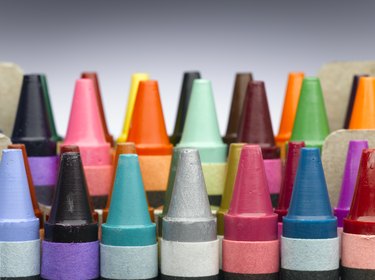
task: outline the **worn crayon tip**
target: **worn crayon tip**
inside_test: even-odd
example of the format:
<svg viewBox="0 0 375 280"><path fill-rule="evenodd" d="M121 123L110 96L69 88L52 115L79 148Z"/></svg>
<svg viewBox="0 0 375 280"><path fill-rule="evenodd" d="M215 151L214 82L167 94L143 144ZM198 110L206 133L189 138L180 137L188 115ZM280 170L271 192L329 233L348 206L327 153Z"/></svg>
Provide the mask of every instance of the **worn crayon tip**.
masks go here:
<svg viewBox="0 0 375 280"><path fill-rule="evenodd" d="M170 140L173 145L175 145L180 142L185 121L192 89L193 82L195 79L199 79L202 77L198 71L192 71L190 72L185 72L183 75L183 80L181 89L177 114L175 125L173 133L170 137Z"/></svg>
<svg viewBox="0 0 375 280"><path fill-rule="evenodd" d="M353 140L349 142L344 172L342 180L341 189L339 198L337 206L334 210L334 213L337 218L338 222L338 227L343 227L343 219L348 215L352 201L355 186L357 178L358 170L362 153L363 150L368 148L368 142L364 140Z"/></svg>
<svg viewBox="0 0 375 280"><path fill-rule="evenodd" d="M224 217L225 226L224 231L225 239L248 241L254 241L277 240L277 216L273 211L270 195L265 172L261 148L257 145L246 145L242 148L232 198L228 212ZM241 230L238 230L240 225Z"/></svg>
<svg viewBox="0 0 375 280"><path fill-rule="evenodd" d="M301 148L300 157L291 200L288 213L283 219L283 236L292 238L313 239L333 238L337 237L337 218L333 216L329 198L323 169L320 156L320 150L317 148Z"/></svg>
<svg viewBox="0 0 375 280"><path fill-rule="evenodd" d="M118 246L139 246L150 245L156 243L156 225L152 223L149 215L147 202L137 155L133 154L123 154L119 156L114 186L112 199L108 216L106 223L102 225L103 237L102 243ZM117 233L121 231L122 234L121 239Z"/></svg>
<svg viewBox="0 0 375 280"><path fill-rule="evenodd" d="M51 126L48 118L46 104L44 97L43 89L40 75L24 75L23 82L12 136L12 142L25 144L28 156L52 156L56 155L56 141L52 139Z"/></svg>
<svg viewBox="0 0 375 280"><path fill-rule="evenodd" d="M21 149L4 149L2 153L2 159L0 163L0 241L22 241L39 239L39 221L35 216L30 194L26 172Z"/></svg>
<svg viewBox="0 0 375 280"><path fill-rule="evenodd" d="M237 73L235 77L235 82L233 91L230 111L227 128L226 133L224 137L224 142L228 145L237 141L237 137L238 127L240 122L242 111L247 89L248 83L253 80L252 73Z"/></svg>
<svg viewBox="0 0 375 280"><path fill-rule="evenodd" d="M223 142L220 133L212 90L211 82L209 80L197 79L193 83L193 87L183 132L181 140L177 147L193 147L199 149L200 158L202 162L222 162L226 161L227 147Z"/></svg>
<svg viewBox="0 0 375 280"><path fill-rule="evenodd" d="M264 159L274 159L280 157L280 149L275 144L274 136L272 126L264 82L260 81L250 81L247 88L247 91L243 106L243 110L241 119L238 130L238 142L257 144L261 147Z"/></svg>
<svg viewBox="0 0 375 280"><path fill-rule="evenodd" d="M224 216L227 212L229 208L232 198L235 181L237 173L240 156L242 148L246 144L242 143L233 143L230 145L227 163L227 171L225 185L220 207L217 213L217 235L224 235Z"/></svg>
<svg viewBox="0 0 375 280"><path fill-rule="evenodd" d="M114 141L113 137L109 132L106 121L104 108L101 95L101 91L100 89L98 76L96 72L84 72L81 74L81 78L86 79L90 79L93 81L95 93L96 97L101 121L106 141L112 146L114 145Z"/></svg>
<svg viewBox="0 0 375 280"><path fill-rule="evenodd" d="M353 198L348 216L344 220L344 232L354 234L375 235L375 205L372 200L375 196L375 149L365 149L362 153L359 166L357 179Z"/></svg>
<svg viewBox="0 0 375 280"><path fill-rule="evenodd" d="M128 141L136 143L137 154L141 155L171 155L173 146L170 144L166 129L157 81L149 81L142 81L139 83L139 87L135 103L134 108L130 130L129 129Z"/></svg>
<svg viewBox="0 0 375 280"><path fill-rule="evenodd" d="M349 125L349 129L375 129L375 78L371 77L361 77L359 80L359 84L357 90Z"/></svg>
<svg viewBox="0 0 375 280"><path fill-rule="evenodd" d="M305 146L304 142L288 142L288 148L283 182L280 191L279 199L277 208L275 209L275 213L277 213L279 217L279 222L282 222L282 218L287 214L290 203L291 198L296 175L300 156L301 149Z"/></svg>
<svg viewBox="0 0 375 280"><path fill-rule="evenodd" d="M149 79L149 75L146 73L136 73L132 75L131 79L131 83L128 97L126 113L124 121L123 126L122 132L120 136L117 140L118 143L125 142L127 141L129 131L133 114L135 101L137 96L140 81L145 81Z"/></svg>
<svg viewBox="0 0 375 280"><path fill-rule="evenodd" d="M316 147L321 148L324 140L329 133L329 129L328 120L325 107L320 80L315 77L306 77L303 81L294 124L292 134L290 141L304 141L307 148L308 147Z"/></svg>

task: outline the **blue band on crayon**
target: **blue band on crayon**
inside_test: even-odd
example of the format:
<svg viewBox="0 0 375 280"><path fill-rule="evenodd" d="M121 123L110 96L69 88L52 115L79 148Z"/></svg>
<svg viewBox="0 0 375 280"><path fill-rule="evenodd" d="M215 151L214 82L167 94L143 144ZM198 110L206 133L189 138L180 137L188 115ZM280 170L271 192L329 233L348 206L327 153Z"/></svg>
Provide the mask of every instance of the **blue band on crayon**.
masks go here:
<svg viewBox="0 0 375 280"><path fill-rule="evenodd" d="M40 238L39 233L39 219L35 217L27 220L7 221L0 221L0 241L26 241L37 240Z"/></svg>
<svg viewBox="0 0 375 280"><path fill-rule="evenodd" d="M337 237L337 221L335 217L328 217L324 220L303 220L291 219L286 216L283 219L283 236L289 238L312 239L320 239L333 238Z"/></svg>
<svg viewBox="0 0 375 280"><path fill-rule="evenodd" d="M133 227L127 226L120 227L118 226L110 226L106 224L102 224L102 243L106 245L117 246L143 246L152 245L156 243L156 224L141 225L143 226L138 225Z"/></svg>

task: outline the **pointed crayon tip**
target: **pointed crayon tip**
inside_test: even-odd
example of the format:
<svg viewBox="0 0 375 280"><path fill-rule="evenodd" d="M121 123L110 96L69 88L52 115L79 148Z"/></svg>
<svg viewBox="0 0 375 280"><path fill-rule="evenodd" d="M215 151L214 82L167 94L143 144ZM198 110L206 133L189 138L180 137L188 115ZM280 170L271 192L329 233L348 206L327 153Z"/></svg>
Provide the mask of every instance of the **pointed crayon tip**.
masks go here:
<svg viewBox="0 0 375 280"><path fill-rule="evenodd" d="M278 205L275 211L279 216L279 222L282 222L282 218L287 215L289 207L296 175L300 156L301 149L305 146L304 142L288 142L288 148L283 183L280 190Z"/></svg>
<svg viewBox="0 0 375 280"><path fill-rule="evenodd" d="M360 161L361 156L364 149L368 149L368 142L365 140L353 140L349 142L344 172L342 181L340 194L337 206L334 210L334 213L337 218L338 222L338 227L343 227L343 219L349 214L350 206L351 205L359 167Z"/></svg>
<svg viewBox="0 0 375 280"><path fill-rule="evenodd" d="M136 143L137 154L141 155L168 155L172 154L173 146L170 144L166 129L157 81L153 81L140 81L136 100L135 102L131 125L128 137L128 141Z"/></svg>
<svg viewBox="0 0 375 280"><path fill-rule="evenodd" d="M272 126L264 82L262 81L251 81L248 85L246 95L243 106L243 110L241 119L238 130L238 142L257 144L261 147L264 159L274 159L280 157L280 149L275 144L274 136Z"/></svg>
<svg viewBox="0 0 375 280"><path fill-rule="evenodd" d="M149 75L146 73L136 73L132 75L131 79L131 83L128 97L126 113L124 121L123 126L122 132L120 136L117 140L118 143L126 142L127 140L133 114L135 101L137 96L140 81L144 81L149 80Z"/></svg>
<svg viewBox="0 0 375 280"><path fill-rule="evenodd" d="M359 79L362 77L368 77L368 75L366 74L362 74L360 75L354 75L351 89L349 97L348 104L343 127L344 129L348 129L352 113L355 100L358 87L359 83Z"/></svg>
<svg viewBox="0 0 375 280"><path fill-rule="evenodd" d="M112 198L108 217L106 223L102 225L103 236L102 240L103 244L122 246L141 246L155 244L156 240L156 225L152 223L149 215L147 202L137 155L133 154L123 154L119 156Z"/></svg>
<svg viewBox="0 0 375 280"><path fill-rule="evenodd" d="M312 239L337 238L337 218L333 216L329 198L323 169L320 156L320 150L317 148L301 148L300 157L293 191L288 213L283 219L283 236L293 238Z"/></svg>
<svg viewBox="0 0 375 280"><path fill-rule="evenodd" d="M48 117L40 75L25 75L23 81L15 122L12 135L12 142L25 144L27 150L28 156L52 156L56 155L56 142L50 137L52 136L50 123Z"/></svg>
<svg viewBox="0 0 375 280"><path fill-rule="evenodd" d="M321 149L325 138L329 135L329 126L320 81L317 77L306 77L303 81L293 128L292 135L290 141L304 141L307 148L308 147L317 147Z"/></svg>
<svg viewBox="0 0 375 280"><path fill-rule="evenodd" d="M361 77L359 82L353 107L349 125L349 129L375 129L375 78L371 77Z"/></svg>
<svg viewBox="0 0 375 280"><path fill-rule="evenodd" d="M375 149L365 149L362 153L359 166L357 179L352 202L348 216L344 220L344 232L354 234L375 235L375 204L372 202L375 195Z"/></svg>
<svg viewBox="0 0 375 280"><path fill-rule="evenodd" d="M180 94L179 103L178 107L176 120L173 134L170 136L170 140L173 145L175 145L180 142L187 113L189 101L190 100L193 82L195 79L199 79L202 77L198 71L193 71L191 72L185 72L183 75L183 80Z"/></svg>
<svg viewBox="0 0 375 280"><path fill-rule="evenodd" d="M224 142L228 145L237 141L237 137L238 127L240 122L242 111L247 89L248 83L253 80L252 73L237 73L235 77L235 82L232 96L231 107L228 121L227 130L224 138Z"/></svg>
<svg viewBox="0 0 375 280"><path fill-rule="evenodd" d="M182 137L180 143L176 146L181 147L191 147L199 149L200 158L202 162L226 162L227 146L223 142L220 134L216 111L214 101L212 90L211 81L202 79L196 79L193 83L192 91Z"/></svg>
<svg viewBox="0 0 375 280"><path fill-rule="evenodd" d="M245 144L243 143L233 143L230 145L227 163L227 171L225 185L220 207L217 213L217 235L224 235L224 214L226 214L229 208L232 198L235 181L237 173L238 167L241 151Z"/></svg>
<svg viewBox="0 0 375 280"><path fill-rule="evenodd" d="M39 239L39 221L35 216L32 204L23 157L21 149L5 149L2 153L2 159L0 163L0 241L23 241Z"/></svg>
<svg viewBox="0 0 375 280"><path fill-rule="evenodd" d="M114 145L114 141L113 137L109 132L105 116L104 108L101 95L101 91L100 89L98 76L96 72L84 72L81 74L81 78L85 79L90 79L93 81L94 85L95 93L99 110L100 118L102 125L106 141L112 146Z"/></svg>

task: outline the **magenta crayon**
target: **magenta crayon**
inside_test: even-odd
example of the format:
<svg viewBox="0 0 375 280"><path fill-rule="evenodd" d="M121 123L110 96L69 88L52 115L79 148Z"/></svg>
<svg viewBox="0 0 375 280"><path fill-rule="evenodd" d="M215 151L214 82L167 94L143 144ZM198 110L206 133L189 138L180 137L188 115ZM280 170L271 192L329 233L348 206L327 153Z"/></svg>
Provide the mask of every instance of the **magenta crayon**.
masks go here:
<svg viewBox="0 0 375 280"><path fill-rule="evenodd" d="M279 241L277 231L277 226L278 216L273 211L263 161L261 149L258 145L247 145L242 148L233 194L232 199L228 213L224 215L224 220L223 259L223 278L232 280L237 279L278 279L279 265Z"/></svg>
<svg viewBox="0 0 375 280"><path fill-rule="evenodd" d="M79 146L90 196L96 209L98 208L102 209L105 207L112 180L113 171L112 162L112 157L110 144L106 140L99 113L99 109L95 92L95 88L92 80L88 79L78 79L76 83L71 112L67 132L63 145L75 145Z"/></svg>

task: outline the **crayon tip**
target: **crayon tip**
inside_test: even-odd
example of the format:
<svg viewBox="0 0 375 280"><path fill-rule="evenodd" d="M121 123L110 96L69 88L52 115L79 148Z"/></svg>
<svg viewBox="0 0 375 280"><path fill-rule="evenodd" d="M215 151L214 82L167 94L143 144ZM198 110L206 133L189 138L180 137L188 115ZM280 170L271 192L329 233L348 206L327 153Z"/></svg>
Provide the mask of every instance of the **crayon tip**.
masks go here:
<svg viewBox="0 0 375 280"><path fill-rule="evenodd" d="M12 144L8 146L8 149L12 149L21 150L22 152L23 160L28 182L29 190L31 198L35 216L39 219L40 224L40 228L43 228L43 214L40 209L38 204L34 186L31 172L28 160L27 155L26 149L24 144Z"/></svg>
<svg viewBox="0 0 375 280"><path fill-rule="evenodd" d="M176 146L181 147L193 147L199 149L200 158L202 162L226 162L227 147L223 142L220 134L216 111L214 101L212 90L211 81L202 79L196 79L193 83L192 91L185 123L180 143Z"/></svg>
<svg viewBox="0 0 375 280"><path fill-rule="evenodd" d="M354 234L375 235L375 205L373 202L375 195L375 180L374 182L375 174L375 149L366 149L362 151L356 184L352 202L349 214L344 220L344 232Z"/></svg>
<svg viewBox="0 0 375 280"><path fill-rule="evenodd" d="M92 215L93 210L91 208L86 181L81 160L80 154L75 152L66 152L61 155L59 171L59 176L56 188L54 199L48 221L45 224L45 240L55 242L85 242L97 240L97 225L94 221Z"/></svg>
<svg viewBox="0 0 375 280"><path fill-rule="evenodd" d="M129 129L128 141L136 143L137 154L141 155L171 155L173 146L170 144L166 129L157 81L149 81L142 81L139 83L139 87L135 103L134 108L130 130Z"/></svg>
<svg viewBox="0 0 375 280"><path fill-rule="evenodd" d="M354 75L352 85L348 102L348 104L343 127L344 129L348 129L352 113L355 100L358 87L359 83L359 79L362 77L368 77L368 75L367 74L363 74L361 75Z"/></svg>
<svg viewBox="0 0 375 280"><path fill-rule="evenodd" d="M349 129L375 129L375 78L371 77L361 77L359 80L359 84L357 90L349 125Z"/></svg>
<svg viewBox="0 0 375 280"><path fill-rule="evenodd" d="M292 134L290 141L304 141L307 148L308 147L317 147L321 149L324 140L329 133L329 128L327 116L320 81L317 77L306 77L303 81L299 100L294 124Z"/></svg>
<svg viewBox="0 0 375 280"><path fill-rule="evenodd" d="M232 198L235 181L241 152L242 149L245 144L243 143L232 143L229 148L228 160L227 163L227 171L225 185L220 207L217 213L217 235L224 235L224 214L226 214L229 208Z"/></svg>
<svg viewBox="0 0 375 280"><path fill-rule="evenodd" d="M252 73L237 73L235 77L235 82L232 96L231 107L228 122L226 134L224 138L224 142L228 145L237 141L237 134L242 112L244 100L245 99L248 83L253 80Z"/></svg>
<svg viewBox="0 0 375 280"><path fill-rule="evenodd" d="M95 93L97 101L100 117L101 122L102 124L105 137L106 141L112 146L114 145L114 141L113 137L109 132L105 116L104 108L101 96L101 91L100 89L98 76L96 72L84 72L81 74L81 78L86 79L90 79L93 81L94 85Z"/></svg>
<svg viewBox="0 0 375 280"><path fill-rule="evenodd" d="M283 183L281 187L279 196L278 205L275 211L279 216L279 222L282 222L282 218L287 214L290 203L291 198L296 175L300 156L301 149L305 146L304 142L288 142L288 148L285 168L284 175Z"/></svg>
<svg viewBox="0 0 375 280"><path fill-rule="evenodd" d="M120 136L117 140L118 143L125 142L127 141L129 131L131 124L132 117L134 109L134 105L136 100L138 90L140 81L144 81L149 80L149 75L146 73L136 73L132 75L131 79L131 83L128 97L126 113L123 126L122 132Z"/></svg>
<svg viewBox="0 0 375 280"><path fill-rule="evenodd" d="M46 104L44 97L43 89L40 75L24 75L23 82L12 136L12 142L25 144L28 156L52 156L56 155L56 141L52 140L51 126L48 118Z"/></svg>
<svg viewBox="0 0 375 280"><path fill-rule="evenodd" d="M337 218L333 216L329 198L323 169L320 156L320 150L317 148L301 148L300 157L291 200L288 213L283 219L283 236L293 238L312 239L337 238Z"/></svg>
<svg viewBox="0 0 375 280"><path fill-rule="evenodd" d="M285 95L283 108L281 120L278 134L275 138L276 142L281 144L289 141L290 137L291 137L299 98L303 80L304 76L304 72L291 72L288 77L288 81Z"/></svg>
<svg viewBox="0 0 375 280"><path fill-rule="evenodd" d="M250 81L247 88L247 91L243 106L243 110L241 119L238 130L238 142L257 144L261 147L264 159L274 159L280 157L280 149L275 144L274 136L272 127L264 81Z"/></svg>
<svg viewBox="0 0 375 280"><path fill-rule="evenodd" d="M348 215L352 201L355 186L357 178L358 170L362 153L363 150L368 148L368 142L365 140L353 140L349 142L344 172L342 181L340 194L337 206L334 210L334 213L337 218L338 222L338 227L343 227L343 219Z"/></svg>
<svg viewBox="0 0 375 280"><path fill-rule="evenodd" d="M175 145L180 142L185 121L192 88L193 82L195 79L199 79L202 77L198 71L193 71L191 72L185 72L183 76L183 81L179 101L176 120L173 134L170 136L170 140L173 145Z"/></svg>
<svg viewBox="0 0 375 280"><path fill-rule="evenodd" d="M22 241L39 239L39 221L35 216L32 204L23 157L21 149L5 149L2 153L2 159L0 163L0 241Z"/></svg>

